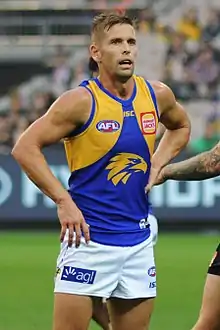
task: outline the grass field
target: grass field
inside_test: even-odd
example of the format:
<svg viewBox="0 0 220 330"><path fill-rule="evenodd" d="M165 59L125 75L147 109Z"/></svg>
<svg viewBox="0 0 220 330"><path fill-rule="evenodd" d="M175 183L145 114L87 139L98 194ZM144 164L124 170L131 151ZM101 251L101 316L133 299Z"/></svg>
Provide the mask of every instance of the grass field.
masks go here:
<svg viewBox="0 0 220 330"><path fill-rule="evenodd" d="M51 330L51 323L53 292L53 278L55 271L55 263L59 247L58 234L52 233L11 233L1 232L0 237L0 319L0 330ZM190 235L169 235L161 234L156 249L158 296L150 330L189 330L196 318L199 310L203 285L209 261L219 240L218 236ZM95 324L91 324L91 330L99 330Z"/></svg>

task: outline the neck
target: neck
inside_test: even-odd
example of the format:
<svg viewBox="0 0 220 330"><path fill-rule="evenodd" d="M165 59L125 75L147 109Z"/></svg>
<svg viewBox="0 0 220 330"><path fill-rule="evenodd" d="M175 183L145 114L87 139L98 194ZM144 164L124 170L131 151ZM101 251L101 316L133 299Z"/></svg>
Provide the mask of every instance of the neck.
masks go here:
<svg viewBox="0 0 220 330"><path fill-rule="evenodd" d="M110 76L106 73L101 73L101 71L98 77L98 78L105 89L106 89L112 94L120 98L125 99L129 99L131 96L133 92L134 85L134 81L133 77L131 77L125 82L121 82L114 78Z"/></svg>

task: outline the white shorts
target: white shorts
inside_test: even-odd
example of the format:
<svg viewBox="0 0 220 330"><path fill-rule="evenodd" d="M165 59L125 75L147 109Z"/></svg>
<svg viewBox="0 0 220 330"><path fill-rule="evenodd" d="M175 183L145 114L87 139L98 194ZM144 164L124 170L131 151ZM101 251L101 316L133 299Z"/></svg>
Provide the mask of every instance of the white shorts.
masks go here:
<svg viewBox="0 0 220 330"><path fill-rule="evenodd" d="M57 268L54 293L64 293L82 295L94 296L106 298L115 297L126 299L145 298L156 297L156 275L152 240L151 235L147 240L137 245L129 247L112 246L102 245L91 241L87 246L83 238L79 248L72 247L68 248L66 239L61 245L61 250L57 262Z"/></svg>

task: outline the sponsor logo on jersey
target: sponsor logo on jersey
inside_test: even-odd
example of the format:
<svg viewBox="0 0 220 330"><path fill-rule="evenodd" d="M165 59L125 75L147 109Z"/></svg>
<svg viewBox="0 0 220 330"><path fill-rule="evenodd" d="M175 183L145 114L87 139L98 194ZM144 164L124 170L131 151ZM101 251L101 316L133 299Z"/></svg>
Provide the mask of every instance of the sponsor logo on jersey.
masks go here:
<svg viewBox="0 0 220 330"><path fill-rule="evenodd" d="M156 132L156 122L155 113L153 112L147 112L145 113L141 113L140 116L142 131L143 134L155 134Z"/></svg>
<svg viewBox="0 0 220 330"><path fill-rule="evenodd" d="M106 168L109 172L107 179L112 181L112 183L116 186L120 181L124 184L126 184L131 175L135 173L140 172L146 173L147 169L147 164L141 156L135 154L129 153L120 153L110 159L110 160L109 166L108 164Z"/></svg>
<svg viewBox="0 0 220 330"><path fill-rule="evenodd" d="M102 120L97 123L96 127L98 131L106 133L110 133L118 131L120 129L120 125L117 121L113 120Z"/></svg>
<svg viewBox="0 0 220 330"><path fill-rule="evenodd" d="M76 282L86 284L93 284L95 279L96 273L96 271L87 269L79 268L68 266L64 266L63 272L62 273L61 280L72 282Z"/></svg>
<svg viewBox="0 0 220 330"><path fill-rule="evenodd" d="M151 277L155 277L156 275L156 269L154 265L153 267L149 268L148 271L148 275Z"/></svg>

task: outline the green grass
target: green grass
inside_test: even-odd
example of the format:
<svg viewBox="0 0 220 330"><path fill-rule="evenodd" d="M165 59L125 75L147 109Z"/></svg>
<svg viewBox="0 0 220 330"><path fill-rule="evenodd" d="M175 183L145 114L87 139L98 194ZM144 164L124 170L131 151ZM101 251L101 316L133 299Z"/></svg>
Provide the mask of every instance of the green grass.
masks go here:
<svg viewBox="0 0 220 330"><path fill-rule="evenodd" d="M10 233L1 232L0 237L0 319L0 330L51 330L51 323L53 300L53 279L55 271L55 264L59 246L58 234L46 233L23 233ZM218 236L190 235L167 235L161 234L156 249L158 296L150 330L189 330L196 319L199 310L206 270L215 248L219 240ZM98 330L97 325L91 324L91 330Z"/></svg>

